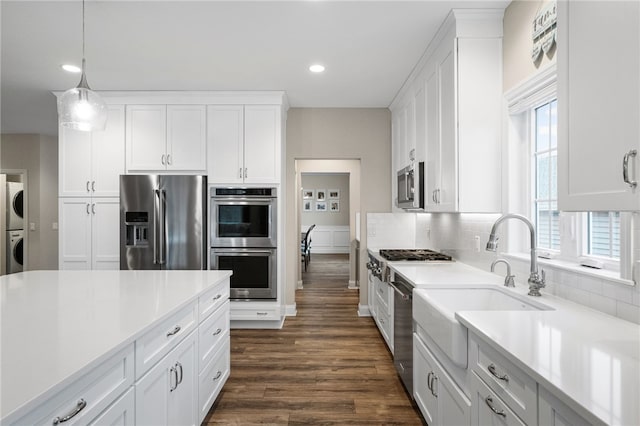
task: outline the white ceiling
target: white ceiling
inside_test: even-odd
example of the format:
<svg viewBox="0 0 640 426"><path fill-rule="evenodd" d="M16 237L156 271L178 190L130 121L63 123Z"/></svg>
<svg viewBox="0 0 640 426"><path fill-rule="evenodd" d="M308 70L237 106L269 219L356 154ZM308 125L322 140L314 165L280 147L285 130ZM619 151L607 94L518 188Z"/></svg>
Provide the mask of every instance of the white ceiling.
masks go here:
<svg viewBox="0 0 640 426"><path fill-rule="evenodd" d="M96 90L286 90L291 107L388 107L451 8L488 7L504 8L510 1L321 1L116 1L86 1L86 52L88 82ZM64 63L79 64L81 57L81 1L0 1L1 22L1 133L38 133L57 134L55 98L50 91L69 89L77 84L80 76L62 71L59 66ZM317 76L308 71L308 66L317 61L326 65L326 72Z"/></svg>

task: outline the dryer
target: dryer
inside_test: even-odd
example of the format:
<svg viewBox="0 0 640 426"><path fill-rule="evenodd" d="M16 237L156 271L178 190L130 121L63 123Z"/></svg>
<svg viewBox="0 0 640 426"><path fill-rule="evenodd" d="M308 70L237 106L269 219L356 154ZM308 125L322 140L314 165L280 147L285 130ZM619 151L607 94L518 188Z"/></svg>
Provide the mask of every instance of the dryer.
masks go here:
<svg viewBox="0 0 640 426"><path fill-rule="evenodd" d="M6 252L7 254L7 274L9 274L23 271L24 251L24 243L23 238L24 234L24 230L12 230L7 232L7 236L6 240L7 248Z"/></svg>
<svg viewBox="0 0 640 426"><path fill-rule="evenodd" d="M17 182L6 182L6 207L7 211L6 218L6 222L7 230L20 230L24 229L24 200L23 183Z"/></svg>

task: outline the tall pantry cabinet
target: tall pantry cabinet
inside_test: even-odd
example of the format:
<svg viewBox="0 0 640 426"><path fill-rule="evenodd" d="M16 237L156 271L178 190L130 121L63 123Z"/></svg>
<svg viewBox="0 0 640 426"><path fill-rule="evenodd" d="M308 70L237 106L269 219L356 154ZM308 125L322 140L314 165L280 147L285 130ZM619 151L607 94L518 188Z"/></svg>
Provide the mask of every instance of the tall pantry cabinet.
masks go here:
<svg viewBox="0 0 640 426"><path fill-rule="evenodd" d="M123 105L108 105L108 123L105 131L85 132L60 127L59 132L59 269L119 269L119 176L125 172L125 109Z"/></svg>

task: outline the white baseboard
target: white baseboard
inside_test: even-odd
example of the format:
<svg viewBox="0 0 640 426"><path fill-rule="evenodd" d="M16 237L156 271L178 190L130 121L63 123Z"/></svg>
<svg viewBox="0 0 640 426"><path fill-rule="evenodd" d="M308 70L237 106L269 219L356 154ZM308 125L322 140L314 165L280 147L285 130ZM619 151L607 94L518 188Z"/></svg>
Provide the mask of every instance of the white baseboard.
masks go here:
<svg viewBox="0 0 640 426"><path fill-rule="evenodd" d="M348 288L351 289L359 289L359 286L355 285L357 284L355 280L349 280L348 284Z"/></svg>
<svg viewBox="0 0 640 426"><path fill-rule="evenodd" d="M288 305L285 306L285 316L297 316L297 308L295 303Z"/></svg>
<svg viewBox="0 0 640 426"><path fill-rule="evenodd" d="M297 285L297 289L303 289L303 282L302 280L298 280Z"/></svg>
<svg viewBox="0 0 640 426"><path fill-rule="evenodd" d="M371 317L371 313L369 308L368 305L364 305L360 304L358 306L358 316L361 317Z"/></svg>

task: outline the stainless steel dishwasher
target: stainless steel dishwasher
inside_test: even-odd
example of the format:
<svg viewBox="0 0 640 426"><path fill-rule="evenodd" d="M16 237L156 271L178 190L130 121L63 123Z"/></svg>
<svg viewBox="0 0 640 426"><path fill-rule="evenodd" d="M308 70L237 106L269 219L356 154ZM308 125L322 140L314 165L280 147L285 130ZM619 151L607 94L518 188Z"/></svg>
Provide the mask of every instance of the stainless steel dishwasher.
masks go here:
<svg viewBox="0 0 640 426"><path fill-rule="evenodd" d="M405 279L401 275L394 273L393 278L389 283L396 293L394 299L394 365L409 395L413 398L413 331L412 308L412 294L413 286Z"/></svg>

